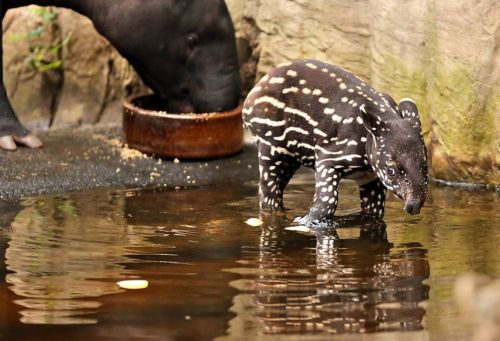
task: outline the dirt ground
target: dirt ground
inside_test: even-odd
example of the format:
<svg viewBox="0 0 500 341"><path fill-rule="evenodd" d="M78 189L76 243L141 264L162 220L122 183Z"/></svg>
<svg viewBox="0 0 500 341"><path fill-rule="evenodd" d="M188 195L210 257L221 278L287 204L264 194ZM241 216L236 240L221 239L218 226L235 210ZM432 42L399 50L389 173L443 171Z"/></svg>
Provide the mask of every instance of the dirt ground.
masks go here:
<svg viewBox="0 0 500 341"><path fill-rule="evenodd" d="M255 147L247 143L243 151L235 156L214 160L190 161L162 159L146 155L123 145L121 132L118 128L81 129L53 131L40 136L44 143L44 148L40 150L21 148L14 153L0 152L0 200L14 201L24 197L106 188L115 188L119 189L149 187L184 187L238 183L258 179L257 153Z"/></svg>

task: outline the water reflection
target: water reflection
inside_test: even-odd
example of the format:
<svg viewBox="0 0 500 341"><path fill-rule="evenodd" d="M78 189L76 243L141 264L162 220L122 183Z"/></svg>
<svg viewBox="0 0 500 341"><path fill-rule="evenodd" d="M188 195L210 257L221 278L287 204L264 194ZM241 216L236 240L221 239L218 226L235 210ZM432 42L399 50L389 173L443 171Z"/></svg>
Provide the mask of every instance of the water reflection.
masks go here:
<svg viewBox="0 0 500 341"><path fill-rule="evenodd" d="M421 330L425 311L420 303L428 299L429 287L422 281L429 277L429 266L426 256L426 250L418 243L394 245L387 240L386 225L382 222L364 223L360 229L350 229L345 237L339 237L334 230L317 231L315 235L307 236L283 230L288 221L276 219L262 230L259 249L247 247L241 263L250 266L231 270L243 274L244 279L235 281L231 285L244 292L236 296L232 310L238 315L230 323L229 335L240 335L261 330L268 334L333 333L331 334ZM354 230L359 231L359 236L350 236Z"/></svg>
<svg viewBox="0 0 500 341"><path fill-rule="evenodd" d="M21 298L13 301L24 308L20 313L22 322L40 324L95 324L97 320L93 315L102 303L90 298L121 292L120 288L116 286L115 280L120 279L127 274L123 266L125 250L134 241L130 239L121 216L113 213L123 205L121 198L110 196L105 200L88 206L86 200L75 201L68 198L36 199L23 210L12 223L9 235L10 239L5 255L6 268L9 272L5 279L12 291Z"/></svg>
<svg viewBox="0 0 500 341"><path fill-rule="evenodd" d="M74 330L92 335L98 332L105 338L127 338L132 329L137 338L163 339L173 337L204 335L201 339L217 336L225 332L234 290L226 284L237 276L220 271L240 257L242 240L247 235L241 230L243 209L253 197L253 188L234 189L206 188L180 191L133 191L116 194L105 192L30 199L5 223L10 227L0 230L2 238L0 248L5 250L6 282L9 290L3 290L6 285L0 286L0 299L6 308L8 321L0 320L0 339L7 333L23 330L30 336L40 324L91 324ZM145 290L124 293L115 282L138 277L149 280L150 286ZM18 320L30 326L18 328ZM57 336L61 329L52 329Z"/></svg>
<svg viewBox="0 0 500 341"><path fill-rule="evenodd" d="M294 216L308 210L314 186L312 177L308 182L292 185L288 194L289 212L265 218L263 228L247 226L244 221L258 216L256 185L184 190L105 192L32 199L0 208L0 259L5 253L6 261L0 263L0 273L7 278L0 286L0 339L109 339L211 339L218 336L234 339L286 338L291 339L322 339L328 334L344 334L343 339L357 339L357 333L418 330L425 327L424 331L403 335L437 339L468 339L470 329L465 323L456 323L460 316L454 306L451 294L456 274L472 270L499 277L500 254L496 251L500 242L498 200L489 193L466 193L456 190L433 188L421 216L415 217L405 215L398 200L387 201L386 225L360 220L354 215L344 220L336 235L332 230L319 231L313 236L285 230ZM357 186L343 188L340 214L355 213L359 198ZM133 278L147 279L150 285L146 290L121 292L115 281ZM66 324L89 324L82 326L48 326L39 324ZM374 334L363 338L375 339L389 335ZM390 333L395 339L403 334Z"/></svg>
<svg viewBox="0 0 500 341"><path fill-rule="evenodd" d="M23 207L20 203L14 202L6 202L2 200L0 200L0 231L4 231L10 227L12 222L18 214L23 208Z"/></svg>

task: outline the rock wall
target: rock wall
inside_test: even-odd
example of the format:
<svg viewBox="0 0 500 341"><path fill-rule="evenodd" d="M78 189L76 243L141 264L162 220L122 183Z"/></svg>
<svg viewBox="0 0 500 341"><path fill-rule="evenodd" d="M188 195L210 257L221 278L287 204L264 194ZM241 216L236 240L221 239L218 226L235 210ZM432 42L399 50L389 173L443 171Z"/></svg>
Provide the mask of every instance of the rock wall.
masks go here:
<svg viewBox="0 0 500 341"><path fill-rule="evenodd" d="M247 91L255 81L276 64L297 58L316 58L341 65L365 79L379 89L390 94L397 100L403 97L416 98L422 116L425 136L429 146L433 175L440 179L500 185L500 7L497 0L467 0L447 1L425 0L314 0L227 0L236 27L244 84ZM95 33L89 21L69 11L59 10L60 15L46 39L59 39L69 32L73 34L70 43L60 51L65 68L43 74L28 72L22 67L27 47L24 41L9 42L9 33L29 30L37 19L27 8L9 12L4 22L4 58L6 73L4 77L19 115L29 126L42 128L72 126L84 123L119 123L119 104L124 95L140 88L140 82L132 70L106 41Z"/></svg>
<svg viewBox="0 0 500 341"><path fill-rule="evenodd" d="M474 1L470 0L448 1L424 0L361 0L353 1L329 0L249 0L245 1L227 0L235 20L239 42L242 51L252 51L246 56L258 79L276 64L297 58L315 58L341 65L367 80L377 88L392 95L397 100L407 96L416 99L421 112L425 137L429 146L433 175L440 179L500 185L500 7L497 0Z"/></svg>
<svg viewBox="0 0 500 341"><path fill-rule="evenodd" d="M71 11L62 9L46 9L57 14L55 18L48 22L35 12L35 5L8 11L3 21L4 71L4 81L13 106L21 120L29 129L42 130L49 128L61 128L92 124L116 125L121 123L120 105L124 97L143 88L140 80L133 70L108 42L97 33L88 19ZM69 35L69 41L58 50L55 57L45 50L43 58L48 59L57 59L63 62L62 67L42 72L29 66L27 61L35 55L34 49L38 47L49 48L55 47ZM45 30L39 37L31 37L41 26Z"/></svg>

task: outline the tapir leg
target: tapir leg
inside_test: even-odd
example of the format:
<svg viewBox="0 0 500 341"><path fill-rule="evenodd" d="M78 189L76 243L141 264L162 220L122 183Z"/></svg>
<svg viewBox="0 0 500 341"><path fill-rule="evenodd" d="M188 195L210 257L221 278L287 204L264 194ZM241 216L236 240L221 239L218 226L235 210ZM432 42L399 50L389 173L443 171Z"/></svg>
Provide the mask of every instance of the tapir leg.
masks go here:
<svg viewBox="0 0 500 341"><path fill-rule="evenodd" d="M269 146L262 143L259 143L258 149L260 178L259 189L260 207L263 209L275 210L283 209L283 193L286 186L296 171L300 166L299 162L287 155L278 153L271 155L271 151Z"/></svg>
<svg viewBox="0 0 500 341"><path fill-rule="evenodd" d="M359 186L360 188L360 198L362 213L367 214L381 218L384 216L385 199L387 190L380 180L378 178L364 185Z"/></svg>
<svg viewBox="0 0 500 341"><path fill-rule="evenodd" d="M315 192L312 206L308 214L304 217L294 220L299 223L308 226L319 226L328 225L331 221L334 215L337 206L339 193L338 192L339 183L341 177L334 167L336 165L332 162L318 162L315 171Z"/></svg>
<svg viewBox="0 0 500 341"><path fill-rule="evenodd" d="M13 109L7 96L7 93L3 81L3 62L1 57L3 56L2 39L2 32L0 29L0 149L9 150L16 150L16 143L25 145L32 148L37 148L42 146L41 141L27 130L23 126L19 121ZM0 21L3 19L6 9L2 7L2 2L0 2Z"/></svg>

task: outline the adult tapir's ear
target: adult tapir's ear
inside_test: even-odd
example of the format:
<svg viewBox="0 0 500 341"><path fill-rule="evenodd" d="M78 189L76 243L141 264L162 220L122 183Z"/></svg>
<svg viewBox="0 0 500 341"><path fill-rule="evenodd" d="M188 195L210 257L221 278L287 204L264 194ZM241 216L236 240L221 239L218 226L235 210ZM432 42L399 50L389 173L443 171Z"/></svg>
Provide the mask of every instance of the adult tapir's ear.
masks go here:
<svg viewBox="0 0 500 341"><path fill-rule="evenodd" d="M381 130L385 125L380 116L376 106L371 104L370 102L360 106L360 112L364 127L372 134L376 136L380 136Z"/></svg>
<svg viewBox="0 0 500 341"><path fill-rule="evenodd" d="M399 103L399 110L401 115L403 119L412 121L416 124L415 128L420 128L421 124L420 120L416 103L411 99L407 98L403 98Z"/></svg>

